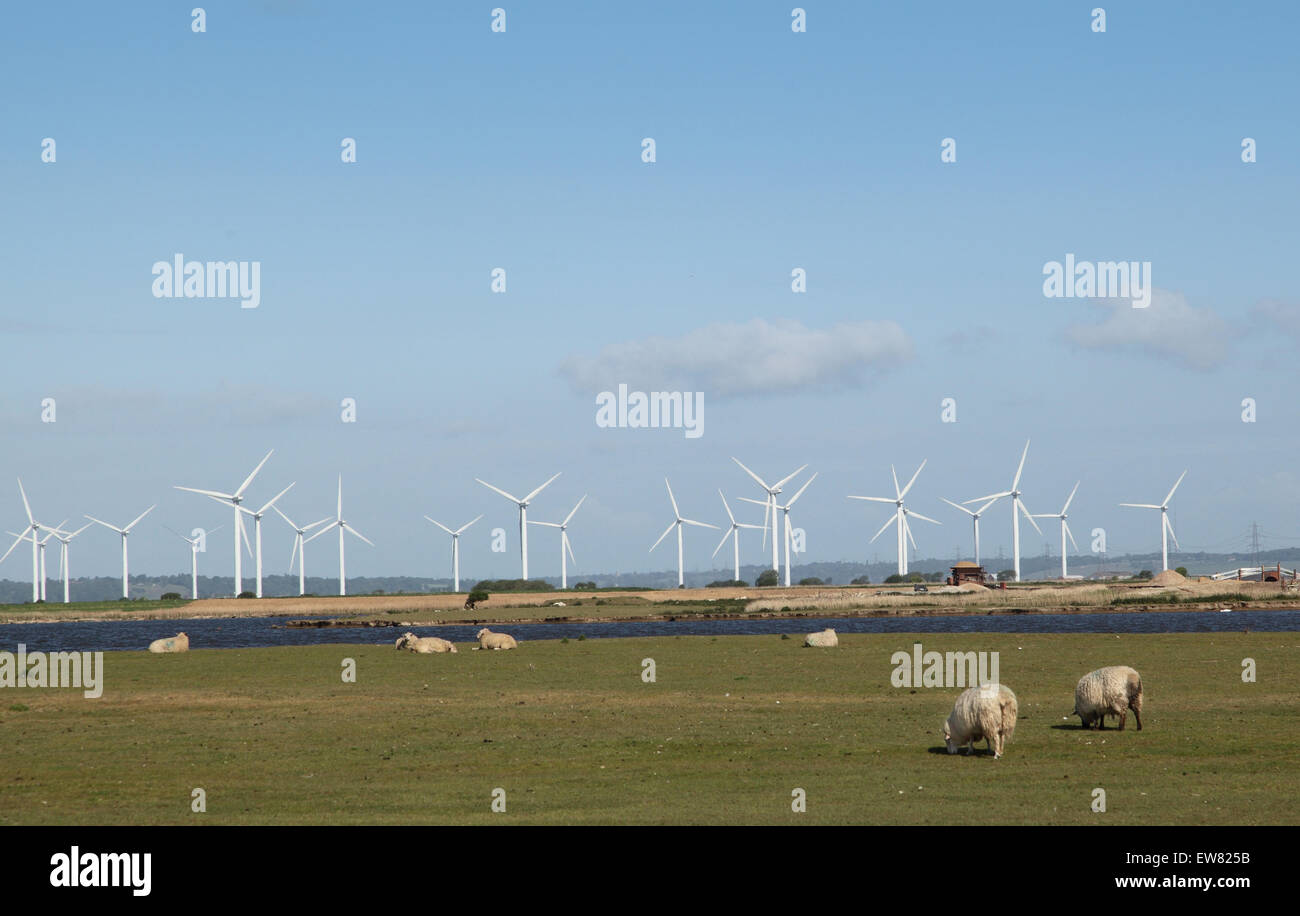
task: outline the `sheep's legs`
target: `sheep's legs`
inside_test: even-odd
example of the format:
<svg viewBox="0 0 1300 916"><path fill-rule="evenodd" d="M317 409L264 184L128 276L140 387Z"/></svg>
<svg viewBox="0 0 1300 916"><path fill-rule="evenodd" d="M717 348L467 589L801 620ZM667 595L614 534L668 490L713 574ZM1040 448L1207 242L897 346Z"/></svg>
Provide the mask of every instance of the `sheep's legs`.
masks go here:
<svg viewBox="0 0 1300 916"><path fill-rule="evenodd" d="M1127 711L1122 711L1119 715L1119 730L1121 731L1125 730L1125 727L1127 715Z"/></svg>
<svg viewBox="0 0 1300 916"><path fill-rule="evenodd" d="M1140 718L1140 712L1135 706L1132 710L1135 718L1137 730L1142 730L1142 726Z"/></svg>

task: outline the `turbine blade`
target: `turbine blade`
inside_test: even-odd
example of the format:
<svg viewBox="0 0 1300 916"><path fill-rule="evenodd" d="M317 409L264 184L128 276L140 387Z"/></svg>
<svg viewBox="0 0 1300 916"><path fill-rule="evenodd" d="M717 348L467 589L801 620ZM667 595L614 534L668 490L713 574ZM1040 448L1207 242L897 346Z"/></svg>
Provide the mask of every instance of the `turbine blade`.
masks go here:
<svg viewBox="0 0 1300 916"><path fill-rule="evenodd" d="M927 463L928 459L924 459L919 467L902 491L899 498L904 498L915 482L917 478Z"/></svg>
<svg viewBox="0 0 1300 916"><path fill-rule="evenodd" d="M1172 497L1188 472L1186 470L1180 476L1163 503L1162 506L1167 506Z"/></svg>
<svg viewBox="0 0 1300 916"><path fill-rule="evenodd" d="M289 566L288 569L292 573L294 566L295 559L299 550L299 543L301 539L301 535L295 533Z"/></svg>
<svg viewBox="0 0 1300 916"><path fill-rule="evenodd" d="M1073 545L1076 551L1079 549L1077 544L1071 531L1069 528L1068 523L1063 520L1062 523L1065 531L1070 541Z"/></svg>
<svg viewBox="0 0 1300 916"><path fill-rule="evenodd" d="M26 494L20 479L18 479L18 483L24 506L29 522L29 523L34 524L34 520Z"/></svg>
<svg viewBox="0 0 1300 916"><path fill-rule="evenodd" d="M738 497L738 500L748 502L757 505L770 506L770 502L767 500L757 500L746 497Z"/></svg>
<svg viewBox="0 0 1300 916"><path fill-rule="evenodd" d="M668 527L656 542L652 546L648 552L652 552L664 539L673 529L677 524L676 520L668 526Z"/></svg>
<svg viewBox="0 0 1300 916"><path fill-rule="evenodd" d="M769 491L775 488L769 486L756 474L733 456L732 460L738 465L758 483L764 490Z"/></svg>
<svg viewBox="0 0 1300 916"><path fill-rule="evenodd" d="M969 509L964 506L941 497L941 500L953 507L974 517L978 514L974 511Z"/></svg>
<svg viewBox="0 0 1300 916"><path fill-rule="evenodd" d="M237 515L241 535L245 548L250 558L254 556L242 515Z"/></svg>
<svg viewBox="0 0 1300 916"><path fill-rule="evenodd" d="M870 540L869 543L873 543L889 526L897 521L898 517L895 512L876 533Z"/></svg>
<svg viewBox="0 0 1300 916"><path fill-rule="evenodd" d="M851 495L846 498L867 501L873 501L897 505L897 500L889 498L879 497L859 496Z"/></svg>
<svg viewBox="0 0 1300 916"><path fill-rule="evenodd" d="M280 515L296 532L298 530L298 526L284 513L280 510L278 506L273 506L274 511ZM292 559L291 561L290 568L292 568Z"/></svg>
<svg viewBox="0 0 1300 916"><path fill-rule="evenodd" d="M4 561L17 546L20 543L26 540L26 533L23 534L15 535L15 540L3 556L0 556L0 564Z"/></svg>
<svg viewBox="0 0 1300 916"><path fill-rule="evenodd" d="M906 514L911 517L915 517L941 526L942 523L912 510L908 510Z"/></svg>
<svg viewBox="0 0 1300 916"><path fill-rule="evenodd" d="M426 515L424 517L429 521L448 533L453 535L457 533L452 531L451 529L439 522Z"/></svg>
<svg viewBox="0 0 1300 916"><path fill-rule="evenodd" d="M711 558L716 558L717 554L725 543L728 538L732 535L734 529L726 531L711 556Z"/></svg>
<svg viewBox="0 0 1300 916"><path fill-rule="evenodd" d="M804 484L786 504L787 509L793 506L797 500L815 479L817 475L816 471L813 476Z"/></svg>
<svg viewBox="0 0 1300 916"><path fill-rule="evenodd" d="M264 515L267 510L273 508L275 502L296 485L296 482L293 482L260 508L256 514L260 515Z"/></svg>
<svg viewBox="0 0 1300 916"><path fill-rule="evenodd" d="M1162 506L1153 504L1139 504L1121 503L1120 506L1127 507L1133 507L1157 509L1163 508Z"/></svg>
<svg viewBox="0 0 1300 916"><path fill-rule="evenodd" d="M1017 490L1027 455L1029 444L1029 440L1027 439L1026 443L1019 466L1013 481L1012 490Z"/></svg>
<svg viewBox="0 0 1300 916"><path fill-rule="evenodd" d="M976 510L975 514L977 517L981 515L999 499L1006 494L999 494L989 499L983 506Z"/></svg>
<svg viewBox="0 0 1300 916"><path fill-rule="evenodd" d="M1066 513L1075 495L1080 484L1081 483L1077 481L1069 496L1061 512L1062 516Z"/></svg>
<svg viewBox="0 0 1300 916"><path fill-rule="evenodd" d="M458 535L462 533L474 524L484 516L481 514L470 522L463 526L453 534Z"/></svg>
<svg viewBox="0 0 1300 916"><path fill-rule="evenodd" d="M343 523L342 527L348 532L359 538L371 546L375 546L375 544L347 523Z"/></svg>
<svg viewBox="0 0 1300 916"><path fill-rule="evenodd" d="M254 478L274 452L274 450L271 450L253 470L244 481L242 485L237 489L233 495L235 497L240 497L244 491L251 483Z"/></svg>
<svg viewBox="0 0 1300 916"><path fill-rule="evenodd" d="M718 491L721 498L730 521L733 526L737 523L721 490L719 489Z"/></svg>
<svg viewBox="0 0 1300 916"><path fill-rule="evenodd" d="M719 530L718 526L689 519L682 519L681 521L685 524L717 530Z"/></svg>
<svg viewBox="0 0 1300 916"><path fill-rule="evenodd" d="M908 539L911 543L914 550L918 550L917 546L911 531L910 526L907 521L907 517L904 515L903 521L904 529Z"/></svg>
<svg viewBox="0 0 1300 916"><path fill-rule="evenodd" d="M151 506L142 513L122 530L125 532L129 532L133 527L136 524L151 512L156 506L156 504Z"/></svg>
<svg viewBox="0 0 1300 916"><path fill-rule="evenodd" d="M476 481L513 502L517 504L522 501L503 490L502 490L480 479L475 478Z"/></svg>
<svg viewBox="0 0 1300 916"><path fill-rule="evenodd" d="M205 495L223 501L229 502L234 498L234 494L229 494L221 492L180 486L174 486L175 489Z"/></svg>
<svg viewBox="0 0 1300 916"><path fill-rule="evenodd" d="M1043 533L1037 524L1032 514L1030 514L1023 502L1018 501L1018 504L1022 513L1025 517L1040 535Z"/></svg>
<svg viewBox="0 0 1300 916"><path fill-rule="evenodd" d="M1169 534L1173 540L1176 549L1181 550L1181 548L1179 544L1171 522L1167 515L1163 515L1164 522L1168 529Z"/></svg>
<svg viewBox="0 0 1300 916"><path fill-rule="evenodd" d="M310 542L316 538L331 531L337 524L337 520L334 520L326 520L336 523L323 528L304 540L304 544Z"/></svg>
<svg viewBox="0 0 1300 916"><path fill-rule="evenodd" d="M808 466L805 463L785 478L783 478L773 485L772 489L779 490L784 484L788 482L804 470Z"/></svg>
<svg viewBox="0 0 1300 916"><path fill-rule="evenodd" d="M900 490L896 473L894 466L891 464L891 474L895 488L896 494L896 500L902 498L901 490Z"/></svg>
<svg viewBox="0 0 1300 916"><path fill-rule="evenodd" d="M583 497L582 497L564 520L563 525L566 526L576 513L586 498L586 493Z"/></svg>
<svg viewBox="0 0 1300 916"><path fill-rule="evenodd" d="M306 526L302 529L304 533L311 530L313 528L331 521L333 520L329 516L318 521ZM213 530L219 530L218 528Z"/></svg>
<svg viewBox="0 0 1300 916"><path fill-rule="evenodd" d="M562 474L562 472L558 472L540 486L530 493L524 498L523 502L529 503L545 488Z"/></svg>
<svg viewBox="0 0 1300 916"><path fill-rule="evenodd" d="M567 535L567 531L562 531L562 536L563 546L567 549L571 560L576 568L576 557L573 553L570 540Z"/></svg>
<svg viewBox="0 0 1300 916"><path fill-rule="evenodd" d="M962 501L966 504L970 504L987 500L991 502L992 501L1011 495L1011 491L1004 491L997 493L988 495L973 499Z"/></svg>
<svg viewBox="0 0 1300 916"><path fill-rule="evenodd" d="M122 529L116 527L108 523L93 517L86 515L85 517L92 521L117 532L122 534Z"/></svg>
<svg viewBox="0 0 1300 916"><path fill-rule="evenodd" d="M338 489L337 504L336 517L341 520L342 518L342 498L341 477L340 473L338 480Z"/></svg>
<svg viewBox="0 0 1300 916"><path fill-rule="evenodd" d="M667 478L665 478L665 481L676 518L680 520L681 518L679 509Z"/></svg>

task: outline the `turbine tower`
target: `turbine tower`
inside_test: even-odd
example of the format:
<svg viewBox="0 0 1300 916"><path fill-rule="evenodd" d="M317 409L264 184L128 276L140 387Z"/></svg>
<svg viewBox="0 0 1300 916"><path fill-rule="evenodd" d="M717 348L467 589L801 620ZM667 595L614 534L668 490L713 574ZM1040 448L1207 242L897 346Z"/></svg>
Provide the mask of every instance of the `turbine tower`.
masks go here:
<svg viewBox="0 0 1300 916"><path fill-rule="evenodd" d="M60 567L64 590L64 596L63 603L70 604L70 575L69 571L70 555L69 545L71 540L91 526L89 523L74 532L69 533L61 530L54 533L61 545L60 556Z"/></svg>
<svg viewBox="0 0 1300 916"><path fill-rule="evenodd" d="M151 506L124 527L120 528L93 517L86 515L89 520L119 533L121 537L123 581L123 598L129 598L128 549L128 536L134 526L152 511L157 506Z"/></svg>
<svg viewBox="0 0 1300 916"><path fill-rule="evenodd" d="M1056 518L1060 520L1061 526L1061 580L1068 578L1066 541L1067 535L1077 551L1079 547L1075 541L1066 521L1068 508L1076 493L1080 482L1076 483L1059 514L1038 514L1034 517L1051 518Z"/></svg>
<svg viewBox="0 0 1300 916"><path fill-rule="evenodd" d="M781 492L783 485L787 483L806 468L806 464L801 466L789 475L772 485L768 485L765 481L733 456L732 460L756 481L767 493L767 508L765 512L764 527L768 527L768 518L771 517L772 549L772 569L779 572L780 567L777 541L776 502L775 497Z"/></svg>
<svg viewBox="0 0 1300 916"><path fill-rule="evenodd" d="M247 534L239 509L242 501L244 492L275 450L270 450L234 493L229 493L178 486L175 489L197 493L232 503L234 513L234 594L237 598L242 591L242 573L240 549L241 543L241 533L246 546L248 541Z"/></svg>
<svg viewBox="0 0 1300 916"><path fill-rule="evenodd" d="M41 546L39 532L43 530L53 530L52 526L41 524L34 519L21 479L17 479L25 511L28 518L28 527L26 531L19 535L0 561L7 557L17 544L30 536L32 543L32 574L33 604L44 599L44 591L41 583L42 577L42 570L40 562Z"/></svg>
<svg viewBox="0 0 1300 916"><path fill-rule="evenodd" d="M1162 562L1163 570L1168 570L1168 537L1173 536L1176 549L1180 549L1171 523L1168 518L1168 507L1174 493L1187 474L1186 469L1176 482L1164 501L1160 504L1137 504L1121 503L1120 506L1156 509L1160 510L1161 518Z"/></svg>
<svg viewBox="0 0 1300 916"><path fill-rule="evenodd" d="M345 521L342 516L342 505L341 476L340 474L338 488L337 516L331 523L305 540L304 544L328 532L333 528L337 528L339 541L339 595L343 597L346 593L345 576L345 565L344 532L348 532L359 538L371 546L375 545Z"/></svg>
<svg viewBox="0 0 1300 916"><path fill-rule="evenodd" d="M562 523L536 522L530 522L530 524L559 528L561 535L562 589L567 589L567 566L565 550L568 549L568 556L573 558L576 566L576 559L573 554L567 534L567 525L585 499L587 494L584 495Z"/></svg>
<svg viewBox="0 0 1300 916"><path fill-rule="evenodd" d="M916 547L907 519L912 516L937 525L941 523L933 519L905 508L904 499L928 461L926 458L920 465L906 486L900 489L895 469L891 464L891 472L896 494L894 498L849 495L850 499L888 503L896 506L894 517L878 530L869 543L874 542L892 523L897 526L896 534L898 563L897 567L898 575L905 576L908 572L908 558L906 544L908 540Z"/></svg>
<svg viewBox="0 0 1300 916"><path fill-rule="evenodd" d="M758 525L739 523L735 519L721 490L718 491L730 520L730 526L719 543L713 554L714 558L729 536L733 538L734 556L734 576L733 581L739 581L740 575L740 565L738 539L739 530L743 528L767 531L766 521L764 525ZM764 502L760 503L767 507L768 503ZM752 502L760 502L755 500L748 500Z"/></svg>
<svg viewBox="0 0 1300 916"><path fill-rule="evenodd" d="M204 543L205 536L220 530L221 525L197 537L188 537L175 531L169 527L165 526L170 531L190 545L192 556L192 600L197 600L197 561L200 545Z"/></svg>
<svg viewBox="0 0 1300 916"><path fill-rule="evenodd" d="M526 581L528 577L527 526L526 508L531 502L543 489L560 476L561 471L555 475L522 499L516 497L480 479L475 478L477 482L512 501L519 507L519 516L522 574L522 578Z"/></svg>
<svg viewBox="0 0 1300 916"><path fill-rule="evenodd" d="M256 586L255 594L257 598L263 598L262 579L262 557L260 523L266 511L274 507L275 502L291 489L296 482L291 484L256 511L250 510L240 505L236 505L236 512L246 514L252 517L254 521L255 530ZM224 501L216 497L210 497L219 501Z"/></svg>
<svg viewBox="0 0 1300 916"><path fill-rule="evenodd" d="M774 509L782 512L785 559L785 586L791 586L791 539L792 527L789 520L789 510L816 477L816 473L809 479L784 506L774 505ZM741 496L742 500L757 504L761 504L757 501Z"/></svg>
<svg viewBox="0 0 1300 916"><path fill-rule="evenodd" d="M1042 533L1021 499L1021 492L1018 487L1027 455L1030 440L1027 440L1019 465L1009 490L966 501L967 504L1008 496L1012 496L1012 512L1013 556L1014 582L1021 582L1020 563L1020 548L1019 519L1022 514L1038 532Z"/></svg>
<svg viewBox="0 0 1300 916"><path fill-rule="evenodd" d="M651 553L676 526L677 531L679 578L679 588L684 587L684 555L682 525L690 525L718 530L717 526L689 519L682 517L679 510L667 478L664 478L673 508L675 519L668 527L650 549Z"/></svg>
<svg viewBox="0 0 1300 916"><path fill-rule="evenodd" d="M452 540L453 593L459 593L459 554L458 539L461 534L484 516L481 515L455 531L426 515L425 518L449 534Z"/></svg>
<svg viewBox="0 0 1300 916"><path fill-rule="evenodd" d="M942 500L951 506L971 516L973 521L974 537L974 560L976 565L980 566L980 553L979 520L986 510L990 508L1000 497L991 498L976 510L969 509L964 506L941 497Z"/></svg>

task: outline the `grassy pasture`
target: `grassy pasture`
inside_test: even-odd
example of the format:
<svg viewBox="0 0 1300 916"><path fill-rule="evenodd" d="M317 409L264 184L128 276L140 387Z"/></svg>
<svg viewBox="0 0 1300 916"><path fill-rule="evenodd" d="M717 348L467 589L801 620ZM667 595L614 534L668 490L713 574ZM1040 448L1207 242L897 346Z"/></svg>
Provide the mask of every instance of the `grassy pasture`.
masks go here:
<svg viewBox="0 0 1300 916"><path fill-rule="evenodd" d="M840 649L804 649L795 630L788 641L777 636L528 641L517 651L425 656L395 651L390 644L194 651L187 654L107 653L103 698L85 700L79 690L0 689L0 824L560 823L969 824L1300 824L1295 708L1300 696L1300 634L1280 633L1158 635L843 635ZM890 655L916 641L930 651L1000 651L1001 679L1018 693L1021 720L1004 759L946 755L939 730L958 690L892 688ZM1146 688L1145 730L1090 732L1068 720L1075 680L1090 669L1117 662L1139 668ZM1258 664L1258 683L1241 682L1241 660L1249 655ZM190 812L191 789L206 790L207 813ZM1095 786L1107 789L1107 813L1090 811ZM492 790L506 789L507 812L490 811ZM795 787L807 791L807 813L790 810ZM345 656L356 660L356 684L340 679ZM657 682L641 681L641 661L655 659Z"/></svg>

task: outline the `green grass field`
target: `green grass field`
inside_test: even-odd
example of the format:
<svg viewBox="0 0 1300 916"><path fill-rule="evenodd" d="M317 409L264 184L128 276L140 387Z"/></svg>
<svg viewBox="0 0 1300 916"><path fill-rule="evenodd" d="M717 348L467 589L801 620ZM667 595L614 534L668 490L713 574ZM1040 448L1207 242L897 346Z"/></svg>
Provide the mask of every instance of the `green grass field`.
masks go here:
<svg viewBox="0 0 1300 916"><path fill-rule="evenodd" d="M1300 824L1300 778L1297 774L1300 633L1129 636L929 635L845 635L838 650L803 649L794 629L791 637L686 637L525 642L518 651L422 656L374 645L193 651L187 654L107 653L103 698L85 700L79 690L0 689L0 824L554 823L991 824ZM1021 719L1003 760L942 754L941 725L958 690L891 688L891 654L919 640L929 650L999 650L1001 679L1018 693ZM1142 673L1146 691L1145 730L1089 732L1066 720L1078 676L1106 664L1131 664ZM1241 660L1249 655L1258 664L1258 683L1241 682ZM191 790L206 790L207 813L191 812ZM642 658L655 659L657 683L641 682ZM1091 811L1093 788L1107 790L1107 812ZM790 810L795 787L807 791L807 813ZM357 683L340 679L345 656L356 661ZM491 812L492 791L506 790L506 813Z"/></svg>

